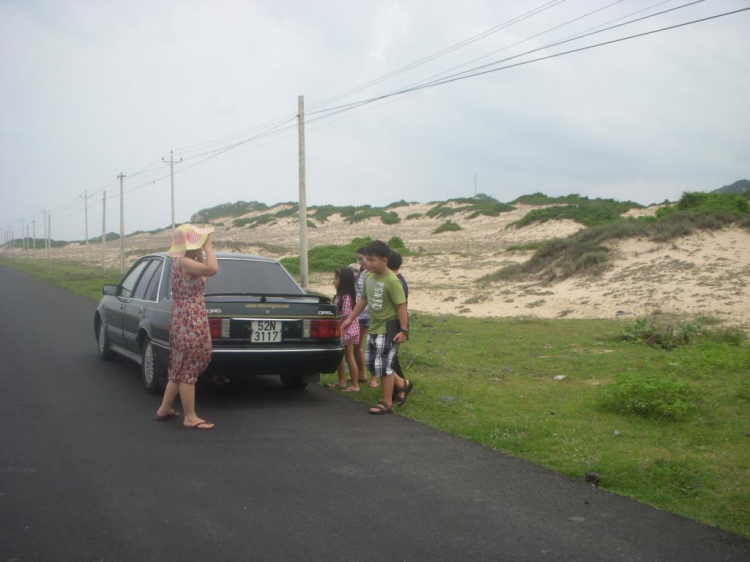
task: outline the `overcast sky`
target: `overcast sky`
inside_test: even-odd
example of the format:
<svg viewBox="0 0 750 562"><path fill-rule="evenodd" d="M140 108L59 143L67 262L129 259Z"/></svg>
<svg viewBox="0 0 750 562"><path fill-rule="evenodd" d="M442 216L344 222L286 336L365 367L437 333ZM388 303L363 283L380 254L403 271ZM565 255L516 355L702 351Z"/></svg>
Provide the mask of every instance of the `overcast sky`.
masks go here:
<svg viewBox="0 0 750 562"><path fill-rule="evenodd" d="M107 231L119 231L119 173L125 173L125 231L150 230L171 224L169 167L160 161L175 152L176 221L181 224L199 209L226 202L255 199L269 204L298 199L297 97L304 94L307 111L307 204L382 205L401 199L425 202L473 195L475 174L479 190L505 202L534 191L634 200L644 204L677 199L684 190L711 190L750 176L750 11L383 100L314 122L322 102L508 22L512 23L470 44L325 106L329 108L389 93L500 50L455 72L536 49L612 21L617 23L687 3L683 1L637 0L498 1L464 0L326 0L310 1L147 0L0 0L0 228L20 234L22 220L35 220L37 237L42 237L42 208L51 209L53 239L84 238L84 190L89 193L89 236L101 233L103 187L107 195ZM750 6L748 1L708 0L690 7L512 60L517 62ZM278 122L278 133L213 153L264 132L255 126Z"/></svg>

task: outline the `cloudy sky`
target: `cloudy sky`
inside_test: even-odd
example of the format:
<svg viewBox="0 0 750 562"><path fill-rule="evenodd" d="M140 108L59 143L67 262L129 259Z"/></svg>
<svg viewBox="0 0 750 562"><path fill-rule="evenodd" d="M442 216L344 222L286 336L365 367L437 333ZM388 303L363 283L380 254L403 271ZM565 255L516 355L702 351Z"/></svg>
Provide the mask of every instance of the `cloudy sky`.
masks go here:
<svg viewBox="0 0 750 562"><path fill-rule="evenodd" d="M636 39L532 63L362 105L347 105L513 56L506 65L748 7L750 1L711 0L558 46L547 46L575 35L677 7L690 1L636 0L371 0L235 0L0 0L0 229L20 235L21 221L36 221L37 237L42 237L42 208L51 209L53 238L71 240L84 238L84 192L89 193L89 235L101 233L103 193L106 189L107 231L119 231L119 173L125 174L125 231L151 230L171 223L169 166L161 161L175 151L176 222L183 222L201 208L238 200L291 201L298 198L297 99L304 94L307 113L308 204L384 204L402 199L422 202L473 195L475 174L479 190L505 202L536 190L552 195L572 193L650 203L676 199L685 190L710 190L750 176L750 11ZM336 97L402 69L406 70L341 98Z"/></svg>

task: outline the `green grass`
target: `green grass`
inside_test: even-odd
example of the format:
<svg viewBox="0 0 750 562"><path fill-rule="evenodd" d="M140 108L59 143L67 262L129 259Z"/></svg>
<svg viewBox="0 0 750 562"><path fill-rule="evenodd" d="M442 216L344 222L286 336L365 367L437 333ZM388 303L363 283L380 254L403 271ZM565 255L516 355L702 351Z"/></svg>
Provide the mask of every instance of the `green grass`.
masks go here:
<svg viewBox="0 0 750 562"><path fill-rule="evenodd" d="M402 347L401 360L408 378L415 380L415 389L405 407L396 410L402 415L580 479L590 470L600 473L602 487L676 513L750 537L750 348L731 329L711 328L716 337L698 337L672 350L626 342L627 326L608 320L478 319L453 316L437 317L419 313L412 318L409 342ZM48 269L45 261L0 259L0 265L15 267L98 301L103 283L118 283L121 273L110 269L104 278L98 269L56 262ZM373 405L380 397L380 391L367 388L354 399ZM679 408L676 416L663 409L678 400L689 403L689 407ZM324 375L323 382L335 381L335 374ZM607 395L615 394L615 408Z"/></svg>
<svg viewBox="0 0 750 562"><path fill-rule="evenodd" d="M100 300L102 296L102 284L117 284L122 279L122 274L119 269L107 269L105 274L102 274L101 268L87 267L78 264L67 262L52 261L52 266L48 268L46 259L33 260L0 258L0 265L10 267L22 271L96 301Z"/></svg>
<svg viewBox="0 0 750 562"><path fill-rule="evenodd" d="M664 509L750 537L750 417L750 350L747 343L740 345L703 338L671 351L622 341L622 326L615 321L598 320L477 319L451 316L439 318L421 314L412 323L409 343L402 346L401 361L408 378L415 380L415 390L399 414L580 479L590 470L602 475L601 487ZM620 400L630 397L651 400L646 403L651 416L611 407L605 395L617 386L617 380L637 383L620 388ZM365 389L356 399L373 405L380 397L379 390ZM324 375L324 382L335 381L335 375Z"/></svg>

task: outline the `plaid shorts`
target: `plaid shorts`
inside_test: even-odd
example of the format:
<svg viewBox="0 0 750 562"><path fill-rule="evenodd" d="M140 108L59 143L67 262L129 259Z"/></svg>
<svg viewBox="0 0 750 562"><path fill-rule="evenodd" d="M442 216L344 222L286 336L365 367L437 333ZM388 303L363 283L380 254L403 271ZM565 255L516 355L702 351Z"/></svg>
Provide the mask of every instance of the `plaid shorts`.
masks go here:
<svg viewBox="0 0 750 562"><path fill-rule="evenodd" d="M367 338L366 355L366 362L367 368L371 375L378 377L390 375L394 374L393 363L398 354L399 344L390 341L385 334L368 334Z"/></svg>

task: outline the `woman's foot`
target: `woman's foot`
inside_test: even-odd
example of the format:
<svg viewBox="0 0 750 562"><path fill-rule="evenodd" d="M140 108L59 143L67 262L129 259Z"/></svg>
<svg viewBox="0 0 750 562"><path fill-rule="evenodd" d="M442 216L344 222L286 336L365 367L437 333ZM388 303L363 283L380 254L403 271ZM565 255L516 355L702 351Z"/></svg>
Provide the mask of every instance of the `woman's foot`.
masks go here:
<svg viewBox="0 0 750 562"><path fill-rule="evenodd" d="M370 388L377 388L380 386L376 377L372 377L370 380L369 385Z"/></svg>
<svg viewBox="0 0 750 562"><path fill-rule="evenodd" d="M195 418L191 420L185 419L184 423L184 427L186 428L202 430L212 430L215 426L212 422L198 418Z"/></svg>
<svg viewBox="0 0 750 562"><path fill-rule="evenodd" d="M341 390L341 392L352 393L360 392L362 390L358 387L349 386Z"/></svg>
<svg viewBox="0 0 750 562"><path fill-rule="evenodd" d="M174 419L179 417L179 412L173 409L163 411L159 408L153 418L157 421L162 421Z"/></svg>

